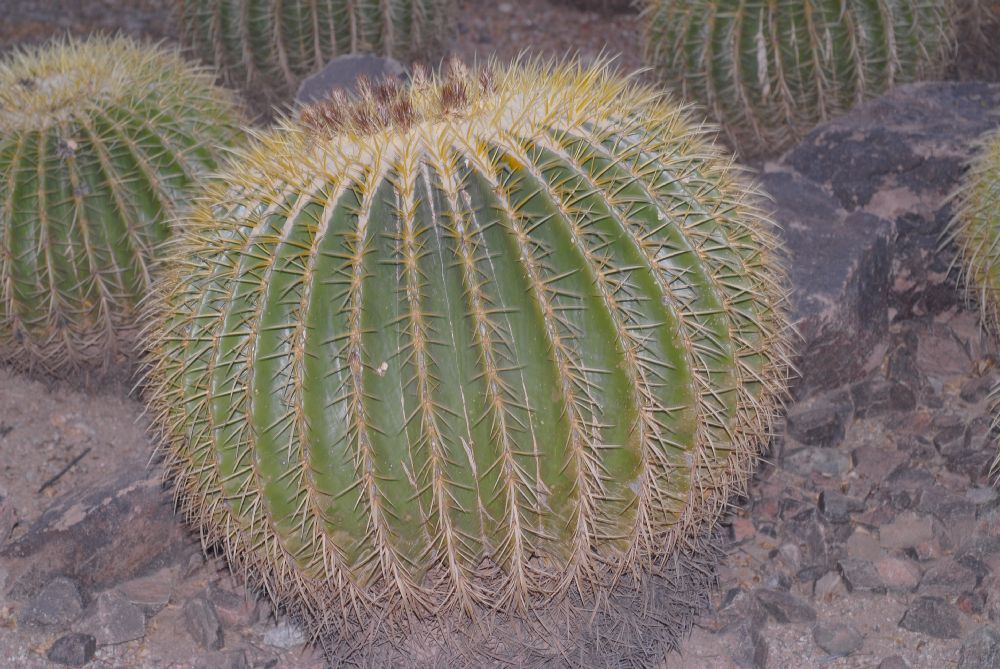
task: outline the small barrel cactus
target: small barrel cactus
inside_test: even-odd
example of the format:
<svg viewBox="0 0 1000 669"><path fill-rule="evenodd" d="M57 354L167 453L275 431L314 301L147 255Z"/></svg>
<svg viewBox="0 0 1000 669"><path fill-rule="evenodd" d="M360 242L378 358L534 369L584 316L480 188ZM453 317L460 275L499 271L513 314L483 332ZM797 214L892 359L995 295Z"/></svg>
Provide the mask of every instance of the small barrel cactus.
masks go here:
<svg viewBox="0 0 1000 669"><path fill-rule="evenodd" d="M218 163L223 150L238 137L238 114L225 92L213 86L212 77L185 64L178 54L118 39L95 39L87 42L65 41L9 55L0 63L0 361L56 374L109 362L117 354L129 352L138 304L151 288L151 267L158 245L170 236L172 219Z"/></svg>
<svg viewBox="0 0 1000 669"><path fill-rule="evenodd" d="M745 153L772 152L784 147L812 126L900 83L937 75L946 66L953 43L951 3L947 0L842 0L835 2L805 0L645 0L646 57L660 77L686 98L698 102L726 131L731 143Z"/></svg>
<svg viewBox="0 0 1000 669"><path fill-rule="evenodd" d="M983 325L996 336L1000 334L1000 133L991 135L985 142L982 153L975 162L958 194L956 214L950 228L951 238L958 245L960 266L970 295L979 306ZM993 428L1000 428L1000 385L993 389L996 420ZM1000 467L1000 455L994 465L994 472Z"/></svg>
<svg viewBox="0 0 1000 669"><path fill-rule="evenodd" d="M681 111L655 91L608 74L606 62L592 68L522 64L471 71L455 65L445 78L415 77L411 87L368 86L357 100L317 103L260 140L191 215L190 230L159 303L150 385L166 454L183 506L211 542L285 605L333 627L415 612L443 620L451 613L527 611L572 590L597 596L621 574L673 559L687 542L712 523L749 475L785 383L787 339L780 268L771 229L755 207L756 196Z"/></svg>
<svg viewBox="0 0 1000 669"><path fill-rule="evenodd" d="M398 59L433 58L449 26L453 0L251 0L176 0L183 40L198 52L202 59L221 71L230 84L255 89L266 94L288 92L305 77L321 68L335 56L354 53L373 53Z"/></svg>

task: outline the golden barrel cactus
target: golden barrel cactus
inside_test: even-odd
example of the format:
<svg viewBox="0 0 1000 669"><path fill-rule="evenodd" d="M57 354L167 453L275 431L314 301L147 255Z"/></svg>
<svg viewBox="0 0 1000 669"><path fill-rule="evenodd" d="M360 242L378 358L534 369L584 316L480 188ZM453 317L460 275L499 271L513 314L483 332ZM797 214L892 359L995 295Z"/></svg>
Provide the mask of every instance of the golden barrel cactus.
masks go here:
<svg viewBox="0 0 1000 669"><path fill-rule="evenodd" d="M698 102L723 127L732 145L747 154L779 151L819 123L897 85L942 74L954 45L952 4L947 0L709 0L645 0L645 56L659 77L685 98Z"/></svg>
<svg viewBox="0 0 1000 669"><path fill-rule="evenodd" d="M218 544L269 593L325 631L372 630L372 622L414 616L442 632L451 615L521 615L553 606L568 594L598 603L622 576L654 569L676 558L711 526L752 469L785 383L787 345L781 271L770 226L756 208L756 195L683 112L653 90L610 74L606 66L522 64L470 72L456 65L444 79L418 76L406 90L389 83L365 89L359 99L322 102L260 138L190 217L189 229L159 303L150 385L163 447L184 508L210 544Z"/></svg>
<svg viewBox="0 0 1000 669"><path fill-rule="evenodd" d="M86 42L64 41L7 55L0 63L0 361L56 374L110 362L119 354L130 352L138 305L151 288L156 250L171 235L171 221L219 163L224 151L239 137L237 112L226 93L212 85L212 77L184 63L178 54L120 39L94 39Z"/></svg>

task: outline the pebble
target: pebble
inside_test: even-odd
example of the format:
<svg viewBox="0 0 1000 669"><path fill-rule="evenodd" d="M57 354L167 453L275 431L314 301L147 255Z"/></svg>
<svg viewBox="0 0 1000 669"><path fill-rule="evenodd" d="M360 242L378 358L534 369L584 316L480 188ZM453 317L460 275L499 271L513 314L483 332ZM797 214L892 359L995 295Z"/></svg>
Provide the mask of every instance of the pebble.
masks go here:
<svg viewBox="0 0 1000 669"><path fill-rule="evenodd" d="M303 645L306 641L306 636L300 627L287 621L282 621L275 626L267 630L264 635L264 641L267 645L278 648L287 649Z"/></svg>
<svg viewBox="0 0 1000 669"><path fill-rule="evenodd" d="M190 635L201 647L213 650L220 650L224 644L224 636L222 627L215 609L211 601L200 595L187 601L184 605L182 611L185 627Z"/></svg>
<svg viewBox="0 0 1000 669"><path fill-rule="evenodd" d="M902 549L911 548L921 543L934 539L932 520L930 516L924 516L911 512L904 512L897 517L895 521L888 525L881 527L879 533L879 542L882 547L888 549Z"/></svg>
<svg viewBox="0 0 1000 669"><path fill-rule="evenodd" d="M910 666L902 656L894 655L883 659L878 665L877 669L910 669Z"/></svg>
<svg viewBox="0 0 1000 669"><path fill-rule="evenodd" d="M825 490L820 493L818 503L819 509L827 519L834 523L845 523L850 521L850 514L856 512L863 511L865 507L864 503L840 493Z"/></svg>
<svg viewBox="0 0 1000 669"><path fill-rule="evenodd" d="M836 657L841 657L849 655L861 648L863 644L863 636L852 626L844 623L824 621L816 624L812 631L814 641L820 648L830 655Z"/></svg>
<svg viewBox="0 0 1000 669"><path fill-rule="evenodd" d="M784 466L791 471L806 476L817 473L833 478L841 478L851 470L851 456L838 449L828 449L820 447L804 447L787 454L784 459Z"/></svg>
<svg viewBox="0 0 1000 669"><path fill-rule="evenodd" d="M911 560L887 556L878 560L875 564L876 569L881 580L888 590L906 592L916 589L920 583L922 574L919 566Z"/></svg>
<svg viewBox="0 0 1000 669"><path fill-rule="evenodd" d="M1000 632L995 628L983 627L973 632L962 644L957 669L997 669L1000 665Z"/></svg>
<svg viewBox="0 0 1000 669"><path fill-rule="evenodd" d="M832 401L824 397L816 397L790 407L787 412L786 430L788 434L802 444L810 446L833 447L840 443L845 436L846 424L854 411L849 401Z"/></svg>
<svg viewBox="0 0 1000 669"><path fill-rule="evenodd" d="M857 527L846 542L846 546L848 557L853 558L874 561L878 560L883 554L882 548L879 544L878 539L866 530Z"/></svg>
<svg viewBox="0 0 1000 669"><path fill-rule="evenodd" d="M846 588L842 578L838 573L831 571L825 574L816 581L813 589L814 599L820 602L829 602L846 592Z"/></svg>
<svg viewBox="0 0 1000 669"><path fill-rule="evenodd" d="M40 592L33 597L21 612L19 619L20 624L46 626L65 625L77 619L83 613L83 599L76 582L68 578L62 577L57 577L46 584Z"/></svg>
<svg viewBox="0 0 1000 669"><path fill-rule="evenodd" d="M177 573L175 569L164 568L149 576L132 580L122 585L120 589L129 601L142 609L147 616L152 617L166 606L170 600L171 594L176 584Z"/></svg>
<svg viewBox="0 0 1000 669"><path fill-rule="evenodd" d="M849 592L881 592L885 590L885 586L874 563L867 560L852 558L846 558L838 562L838 568Z"/></svg>
<svg viewBox="0 0 1000 669"><path fill-rule="evenodd" d="M816 620L816 612L805 600L788 592L769 589L756 590L756 597L770 617L779 623L791 623L812 622Z"/></svg>
<svg viewBox="0 0 1000 669"><path fill-rule="evenodd" d="M899 623L900 628L941 639L958 638L961 631L961 627L958 609L942 598L921 596L906 611Z"/></svg>
<svg viewBox="0 0 1000 669"><path fill-rule="evenodd" d="M967 567L951 559L946 558L936 562L927 569L919 585L918 592L923 595L945 597L953 597L965 592L971 592L977 585L977 574Z"/></svg>
<svg viewBox="0 0 1000 669"><path fill-rule="evenodd" d="M94 636L88 634L72 633L58 638L49 649L46 656L49 661L66 666L81 667L93 660L96 650L96 640Z"/></svg>
<svg viewBox="0 0 1000 669"><path fill-rule="evenodd" d="M146 620L143 611L138 607L130 602L120 590L115 589L101 593L97 600L96 612L89 625L99 646L115 645L143 638L146 632Z"/></svg>

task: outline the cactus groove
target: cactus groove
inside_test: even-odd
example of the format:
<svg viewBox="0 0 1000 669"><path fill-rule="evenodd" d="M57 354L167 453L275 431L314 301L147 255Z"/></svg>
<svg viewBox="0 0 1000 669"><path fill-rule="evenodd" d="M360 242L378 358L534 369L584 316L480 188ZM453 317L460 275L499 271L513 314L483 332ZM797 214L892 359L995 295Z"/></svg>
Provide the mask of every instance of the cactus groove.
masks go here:
<svg viewBox="0 0 1000 669"><path fill-rule="evenodd" d="M445 616L456 611L526 611L572 590L594 599L623 574L660 564L713 522L752 469L785 382L786 331L781 270L770 225L755 208L756 196L685 114L654 91L595 66L522 64L470 72L456 65L445 79L417 76L408 90L387 84L365 89L359 100L319 103L264 137L191 216L190 231L159 304L150 382L166 454L183 506L203 534L280 601L327 627L411 612Z"/></svg>
<svg viewBox="0 0 1000 669"><path fill-rule="evenodd" d="M453 0L176 0L183 39L206 61L222 72L230 84L274 93L287 92L303 78L320 69L335 56L356 53L374 53L399 59L433 58L449 28Z"/></svg>
<svg viewBox="0 0 1000 669"><path fill-rule="evenodd" d="M732 143L742 151L777 151L817 124L899 84L941 74L953 45L951 4L945 0L844 0L836 2L813 0L645 0L646 58L663 79L684 97L700 103L725 129Z"/></svg>
<svg viewBox="0 0 1000 669"><path fill-rule="evenodd" d="M129 352L138 303L150 289L155 249L171 235L170 220L217 163L223 149L237 137L237 113L225 93L211 85L211 77L185 64L177 54L121 40L94 39L88 42L67 41L9 55L0 64L0 361L60 374L71 369L107 363L117 354Z"/></svg>

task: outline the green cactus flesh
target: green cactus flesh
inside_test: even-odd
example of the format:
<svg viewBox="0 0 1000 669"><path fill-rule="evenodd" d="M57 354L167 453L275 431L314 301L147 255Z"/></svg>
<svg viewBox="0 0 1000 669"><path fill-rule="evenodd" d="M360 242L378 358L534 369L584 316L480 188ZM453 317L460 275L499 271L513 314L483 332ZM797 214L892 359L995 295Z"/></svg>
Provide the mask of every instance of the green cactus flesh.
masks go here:
<svg viewBox="0 0 1000 669"><path fill-rule="evenodd" d="M233 85L253 87L264 92L286 91L306 76L320 69L333 57L353 53L377 53L385 56L406 59L413 57L433 58L449 25L451 0L177 0L183 39L196 50L205 62L213 64Z"/></svg>
<svg viewBox="0 0 1000 669"><path fill-rule="evenodd" d="M366 90L360 100L321 103L263 137L196 212L161 301L150 383L166 452L183 506L205 534L281 602L321 618L333 610L384 615L399 611L524 610L572 588L598 593L623 572L669 559L673 547L711 526L733 492L746 482L785 382L786 332L781 274L769 225L755 209L755 195L687 118L653 91L595 68L522 64L470 73L457 66L446 79L418 79L406 91L389 84Z"/></svg>
<svg viewBox="0 0 1000 669"><path fill-rule="evenodd" d="M956 215L951 225L951 237L958 246L960 266L964 276L964 283L970 295L980 308L982 322L993 335L1000 335L1000 133L993 133L984 143L982 152L967 175L957 198ZM995 416L994 429L1000 428L1000 386L995 386L992 392ZM994 474L1000 469L1000 454L994 464Z"/></svg>
<svg viewBox="0 0 1000 669"><path fill-rule="evenodd" d="M646 57L660 76L686 98L698 102L725 128L732 143L745 152L779 150L816 124L900 83L936 75L945 67L952 44L952 18L949 4L943 0L773 0L646 0Z"/></svg>
<svg viewBox="0 0 1000 669"><path fill-rule="evenodd" d="M170 236L170 220L217 163L223 149L236 135L237 116L225 94L212 86L211 78L185 65L177 55L119 40L95 40L88 42L59 42L36 50L13 53L0 62L0 361L56 373L107 361L111 355L128 351L128 332L135 323L137 305L151 287L151 266L157 247Z"/></svg>

